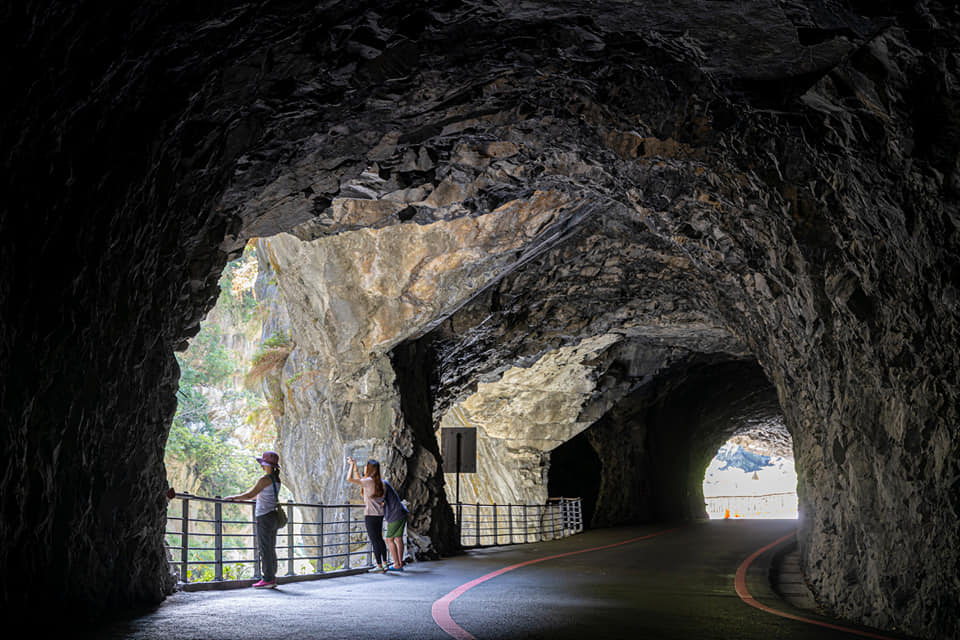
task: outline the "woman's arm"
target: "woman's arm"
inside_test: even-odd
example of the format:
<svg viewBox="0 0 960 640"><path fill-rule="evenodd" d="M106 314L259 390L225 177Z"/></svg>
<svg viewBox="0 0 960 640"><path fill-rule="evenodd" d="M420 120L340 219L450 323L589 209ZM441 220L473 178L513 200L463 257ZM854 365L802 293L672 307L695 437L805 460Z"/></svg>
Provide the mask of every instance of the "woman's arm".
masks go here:
<svg viewBox="0 0 960 640"><path fill-rule="evenodd" d="M248 500L255 497L269 485L272 483L268 476L262 476L257 482L251 490L241 494L225 497L222 499L228 501L243 500Z"/></svg>
<svg viewBox="0 0 960 640"><path fill-rule="evenodd" d="M347 459L349 466L347 480L355 484L361 484L361 477L358 470L356 461L353 457L348 457Z"/></svg>

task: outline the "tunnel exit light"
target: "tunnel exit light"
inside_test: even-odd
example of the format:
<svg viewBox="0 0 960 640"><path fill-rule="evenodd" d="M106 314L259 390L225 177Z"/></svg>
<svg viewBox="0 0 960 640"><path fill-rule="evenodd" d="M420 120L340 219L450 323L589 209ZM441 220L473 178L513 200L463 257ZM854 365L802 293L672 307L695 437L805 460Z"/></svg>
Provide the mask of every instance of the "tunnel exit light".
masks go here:
<svg viewBox="0 0 960 640"><path fill-rule="evenodd" d="M703 493L707 515L711 519L738 518L798 518L798 505L796 489L797 477L793 460L785 457L764 455L744 448L735 443L727 442L718 451L706 471L703 484Z"/></svg>

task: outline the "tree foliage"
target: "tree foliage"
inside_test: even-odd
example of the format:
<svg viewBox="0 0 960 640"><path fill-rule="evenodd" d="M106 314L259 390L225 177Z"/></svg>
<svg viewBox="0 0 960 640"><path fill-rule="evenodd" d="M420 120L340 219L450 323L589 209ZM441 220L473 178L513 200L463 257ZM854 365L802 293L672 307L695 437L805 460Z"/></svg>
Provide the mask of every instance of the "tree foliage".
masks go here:
<svg viewBox="0 0 960 640"><path fill-rule="evenodd" d="M250 365L233 345L251 342L259 333L261 315L252 287L256 272L255 248L251 245L241 258L227 265L220 283L221 291L218 301L185 352L176 355L181 371L177 409L166 446L165 459L168 469L186 470L184 475L196 481L195 492L207 495L224 495L247 491L262 471L252 458L265 448L274 448L276 438L276 426L264 410L265 402L261 396L243 387L242 382ZM190 487L174 487L183 491Z"/></svg>

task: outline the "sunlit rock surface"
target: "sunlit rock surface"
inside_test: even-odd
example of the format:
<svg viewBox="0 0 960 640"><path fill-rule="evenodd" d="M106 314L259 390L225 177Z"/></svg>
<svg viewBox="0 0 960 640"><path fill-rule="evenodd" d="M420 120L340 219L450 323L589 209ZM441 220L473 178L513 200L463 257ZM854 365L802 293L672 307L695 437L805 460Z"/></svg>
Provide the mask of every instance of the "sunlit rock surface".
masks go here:
<svg viewBox="0 0 960 640"><path fill-rule="evenodd" d="M498 381L479 384L476 392L450 408L439 422L439 427L470 427L478 430L477 472L462 477L460 499L464 502L490 504L543 504L547 497L546 474L549 457L545 454L591 425L592 421L578 422L583 407L592 397L597 388L593 367L583 363L594 359L621 338L613 334L588 339L575 346L565 347L549 352L528 367L514 367L504 372ZM447 494L451 502L455 500L455 475L447 473Z"/></svg>
<svg viewBox="0 0 960 640"><path fill-rule="evenodd" d="M171 589L164 550L163 443L175 406L175 359L215 300L220 269L250 238L289 233L305 243L356 243L359 254L328 253L331 278L305 271L290 323L299 340L283 376L311 389L284 408L284 438L340 423L348 405L362 417L346 422L351 443L388 437L397 473L434 540L449 536L449 510L439 472L435 429L447 411L510 371L600 336L621 335L634 351L594 366L598 388L610 387L610 406L593 393L574 423L596 422L585 432L603 465L595 510L601 524L648 517L694 517L702 472L729 426L726 398L738 407L736 379L766 380L793 438L800 483L802 565L820 600L843 618L929 637L948 638L957 629L960 594L958 398L960 136L957 8L951 3L730 2L452 3L369 2L236 4L116 3L108 7L80 0L66 7L38 1L6 9L8 78L2 131L7 203L0 214L0 369L4 451L0 569L19 578L0 587L4 605L21 608L57 593L66 606L91 614L158 600ZM286 450L298 477L333 469L348 442L332 440L327 462ZM412 253L406 237L426 239L436 225L460 230ZM723 371L756 361L763 374ZM656 465L665 456L684 462L670 471ZM333 354L345 354L343 371L330 368ZM377 270L380 254L397 267Z"/></svg>

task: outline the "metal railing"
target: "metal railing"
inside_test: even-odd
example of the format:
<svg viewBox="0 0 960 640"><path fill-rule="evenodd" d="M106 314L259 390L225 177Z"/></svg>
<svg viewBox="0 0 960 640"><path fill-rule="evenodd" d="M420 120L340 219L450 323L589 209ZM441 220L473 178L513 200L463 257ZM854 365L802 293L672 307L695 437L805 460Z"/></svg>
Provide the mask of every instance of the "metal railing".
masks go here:
<svg viewBox="0 0 960 640"><path fill-rule="evenodd" d="M708 496L704 498L706 513L710 519L729 518L786 518L797 517L798 511L798 496L796 492L779 492L774 493L755 495L723 496Z"/></svg>
<svg viewBox="0 0 960 640"><path fill-rule="evenodd" d="M261 577L260 561L254 515L255 503L230 501L177 493L168 506L166 540L169 559L181 582L189 585L251 582ZM283 504L289 521L277 534L278 576L304 578L363 570L373 565L373 556L365 528L362 504L311 504L288 501ZM461 541L465 547L513 544L558 539L583 531L580 498L550 498L545 505L497 505L467 504L453 505L456 514L462 514Z"/></svg>
<svg viewBox="0 0 960 640"><path fill-rule="evenodd" d="M254 511L256 504L248 502L233 502L178 493L168 507L166 539L169 558L182 583L188 583L254 580L261 577L260 556L257 542ZM365 529L362 504L319 505L288 501L283 504L289 522L277 532L278 576L301 576L343 572L372 566L372 553Z"/></svg>
<svg viewBox="0 0 960 640"><path fill-rule="evenodd" d="M546 504L529 505L521 504L509 504L503 505L478 503L454 505L455 512L460 523L460 540L463 547L475 547L530 543L563 538L583 531L583 522L580 498L549 498Z"/></svg>

